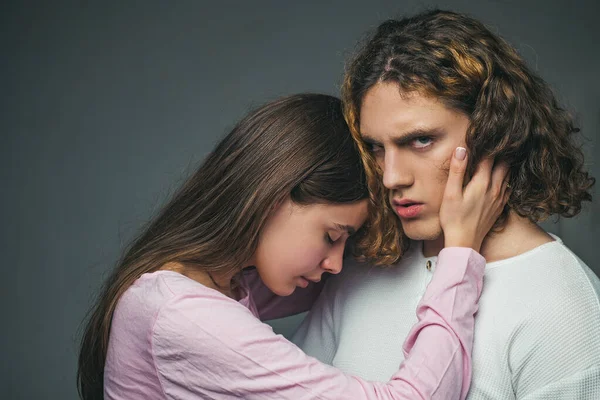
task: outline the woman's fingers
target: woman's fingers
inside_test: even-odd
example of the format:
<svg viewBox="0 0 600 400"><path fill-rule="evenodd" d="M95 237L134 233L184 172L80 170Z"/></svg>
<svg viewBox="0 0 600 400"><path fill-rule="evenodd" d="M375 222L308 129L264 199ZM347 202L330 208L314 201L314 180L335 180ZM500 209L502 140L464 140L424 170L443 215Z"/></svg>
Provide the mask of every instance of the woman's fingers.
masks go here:
<svg viewBox="0 0 600 400"><path fill-rule="evenodd" d="M440 223L444 232L446 246L456 246L471 247L478 251L483 240L492 227L504 208L510 189L506 187L507 183L508 167L506 163L498 163L494 167L494 159L487 158L478 163L475 174L463 189L467 164L466 149L457 147L451 160L448 178L443 200L440 210Z"/></svg>
<svg viewBox="0 0 600 400"><path fill-rule="evenodd" d="M492 194L493 194L501 198L503 197L504 189L506 188L508 171L508 164L504 162L500 162L495 165L492 172L491 186L490 187L492 190Z"/></svg>
<svg viewBox="0 0 600 400"><path fill-rule="evenodd" d="M465 148L461 147L457 147L454 152L450 165L448 180L446 185L445 194L446 198L451 198L458 199L462 198L464 177L467 164L467 152Z"/></svg>
<svg viewBox="0 0 600 400"><path fill-rule="evenodd" d="M510 176L508 174L507 176L503 183L502 188L502 205L506 205L510 196L512 192L512 189L509 184L509 180Z"/></svg>
<svg viewBox="0 0 600 400"><path fill-rule="evenodd" d="M477 166L474 174L467 188L472 187L481 188L485 192L488 190L490 185L492 172L492 168L494 163L493 159L489 158L484 158L479 162Z"/></svg>
<svg viewBox="0 0 600 400"><path fill-rule="evenodd" d="M487 230L491 229L497 219L501 214L507 201L510 191L507 178L509 169L508 165L504 162L499 162L494 166L491 172L490 186L484 196L486 199L486 203L490 205L487 215L484 219L486 222Z"/></svg>

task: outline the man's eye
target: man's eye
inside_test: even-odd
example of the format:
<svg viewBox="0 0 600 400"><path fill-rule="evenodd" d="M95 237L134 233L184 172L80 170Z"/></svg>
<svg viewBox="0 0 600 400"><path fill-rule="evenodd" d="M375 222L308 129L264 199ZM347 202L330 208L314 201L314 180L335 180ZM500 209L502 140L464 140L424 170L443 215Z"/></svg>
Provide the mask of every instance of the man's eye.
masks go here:
<svg viewBox="0 0 600 400"><path fill-rule="evenodd" d="M370 145L369 143L369 150L374 153L378 153L382 151L383 151L383 147L379 145L371 143Z"/></svg>
<svg viewBox="0 0 600 400"><path fill-rule="evenodd" d="M431 145L432 143L432 139L431 137L423 136L425 137L420 137L416 138L413 142L413 146L416 148L420 149L425 148Z"/></svg>

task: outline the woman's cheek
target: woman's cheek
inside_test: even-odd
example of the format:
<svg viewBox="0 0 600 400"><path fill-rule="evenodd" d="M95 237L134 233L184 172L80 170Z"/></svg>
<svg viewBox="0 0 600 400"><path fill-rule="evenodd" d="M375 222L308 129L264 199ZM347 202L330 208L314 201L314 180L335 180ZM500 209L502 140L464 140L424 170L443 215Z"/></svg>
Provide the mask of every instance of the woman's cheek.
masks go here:
<svg viewBox="0 0 600 400"><path fill-rule="evenodd" d="M295 275L302 275L307 272L309 272L317 268L322 258L323 251L315 246L309 246L301 246L297 247L289 259L291 265L294 265Z"/></svg>

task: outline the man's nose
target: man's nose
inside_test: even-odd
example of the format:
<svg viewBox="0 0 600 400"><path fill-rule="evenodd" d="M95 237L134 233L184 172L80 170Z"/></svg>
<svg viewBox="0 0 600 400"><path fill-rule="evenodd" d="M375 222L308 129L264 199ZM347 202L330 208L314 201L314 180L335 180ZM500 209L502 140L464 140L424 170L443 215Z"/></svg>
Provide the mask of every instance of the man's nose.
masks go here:
<svg viewBox="0 0 600 400"><path fill-rule="evenodd" d="M412 185L413 181L412 173L410 171L410 166L406 165L405 160L399 152L393 151L387 151L384 160L382 167L383 171L383 183L386 188L391 190Z"/></svg>

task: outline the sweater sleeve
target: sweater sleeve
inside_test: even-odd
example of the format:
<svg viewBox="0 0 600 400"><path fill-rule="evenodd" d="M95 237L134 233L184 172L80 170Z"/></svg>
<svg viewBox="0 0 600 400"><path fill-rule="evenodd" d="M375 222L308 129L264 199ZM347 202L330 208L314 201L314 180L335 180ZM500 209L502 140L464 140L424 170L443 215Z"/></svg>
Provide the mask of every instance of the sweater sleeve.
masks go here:
<svg viewBox="0 0 600 400"><path fill-rule="evenodd" d="M338 370L304 354L300 349L254 317L251 312L236 302L217 293L179 295L162 307L155 322L152 334L153 354L158 375L167 398L187 399L206 398L231 399L403 399L462 398L468 387L473 320L480 292L485 261L480 255L469 249L454 248L442 251L434 277L419 306L418 315L419 321L406 341L405 350L410 354L388 383L370 382L345 374Z"/></svg>

